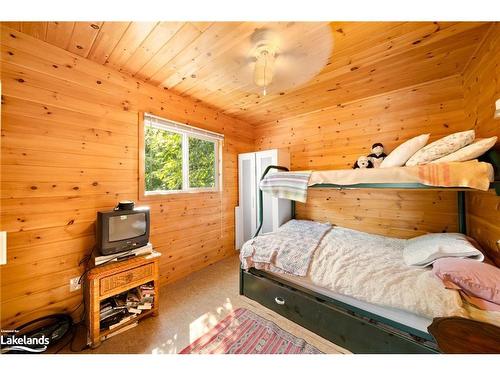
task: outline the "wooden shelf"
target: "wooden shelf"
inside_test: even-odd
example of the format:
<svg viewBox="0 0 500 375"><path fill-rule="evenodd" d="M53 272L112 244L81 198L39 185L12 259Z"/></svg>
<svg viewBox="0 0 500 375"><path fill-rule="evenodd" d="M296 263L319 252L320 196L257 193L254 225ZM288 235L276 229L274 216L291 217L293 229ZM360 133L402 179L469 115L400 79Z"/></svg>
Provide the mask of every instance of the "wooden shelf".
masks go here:
<svg viewBox="0 0 500 375"><path fill-rule="evenodd" d="M86 281L86 294L85 292L86 305L88 306L86 319L89 341L92 347L96 347L110 334L129 325L148 317L157 315L159 311L159 259L161 254L154 251L151 255L140 256L120 261L110 263L102 266L98 266L89 271ZM124 323L112 329L100 330L100 305L101 301L150 282L154 284L154 309L146 311Z"/></svg>

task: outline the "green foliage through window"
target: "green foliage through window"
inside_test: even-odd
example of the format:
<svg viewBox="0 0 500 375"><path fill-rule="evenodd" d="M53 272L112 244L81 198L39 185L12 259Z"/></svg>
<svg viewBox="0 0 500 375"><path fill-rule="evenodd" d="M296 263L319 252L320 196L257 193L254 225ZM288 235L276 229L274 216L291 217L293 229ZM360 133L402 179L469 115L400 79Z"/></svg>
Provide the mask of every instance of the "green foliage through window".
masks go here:
<svg viewBox="0 0 500 375"><path fill-rule="evenodd" d="M216 184L216 142L192 137L186 135L189 155L188 160L183 161L183 135L178 133L151 126L145 126L145 188L146 192L177 190L187 190L188 186L183 186L183 162L188 162L189 168L185 167L189 174L185 181L189 181L189 188L214 188Z"/></svg>
<svg viewBox="0 0 500 375"><path fill-rule="evenodd" d="M190 187L197 188L215 187L215 151L214 142L190 137L189 140L189 181Z"/></svg>
<svg viewBox="0 0 500 375"><path fill-rule="evenodd" d="M182 190L182 135L154 127L150 126L145 126L145 177L146 191L171 190Z"/></svg>

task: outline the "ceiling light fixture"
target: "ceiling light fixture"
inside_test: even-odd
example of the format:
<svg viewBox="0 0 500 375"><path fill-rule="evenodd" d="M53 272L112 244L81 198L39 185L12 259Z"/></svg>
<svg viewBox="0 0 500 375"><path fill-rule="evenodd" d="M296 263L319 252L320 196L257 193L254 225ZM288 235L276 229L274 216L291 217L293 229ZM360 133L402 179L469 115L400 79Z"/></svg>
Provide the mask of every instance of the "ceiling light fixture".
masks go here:
<svg viewBox="0 0 500 375"><path fill-rule="evenodd" d="M256 27L250 35L232 48L221 61L225 64L235 67L235 73L227 76L231 86L228 90L247 94L241 104L246 106L246 102L259 104L265 96L278 94L283 95L295 89L312 80L328 64L333 48L333 36L331 24L327 22L271 22L267 23L254 23Z"/></svg>
<svg viewBox="0 0 500 375"><path fill-rule="evenodd" d="M262 95L264 96L268 93L268 89L273 80L275 71L275 65L278 53L278 49L279 41L275 32L269 29L263 28L265 29L257 29L252 38L254 42L254 47L252 53L255 62L254 71L254 82L258 87L262 88Z"/></svg>
<svg viewBox="0 0 500 375"><path fill-rule="evenodd" d="M274 74L274 70L276 57L274 50L267 45L263 45L256 49L256 61L254 71L254 81L257 86L262 87L262 93L264 97L267 93L267 88L272 82Z"/></svg>

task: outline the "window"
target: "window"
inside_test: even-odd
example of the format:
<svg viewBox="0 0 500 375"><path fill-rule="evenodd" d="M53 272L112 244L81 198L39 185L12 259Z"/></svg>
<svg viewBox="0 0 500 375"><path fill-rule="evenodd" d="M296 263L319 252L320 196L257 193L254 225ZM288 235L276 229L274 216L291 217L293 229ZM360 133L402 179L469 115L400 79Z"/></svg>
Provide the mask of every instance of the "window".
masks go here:
<svg viewBox="0 0 500 375"><path fill-rule="evenodd" d="M219 190L219 153L220 143L223 139L223 135L167 120L148 114L144 114L144 124L141 149L142 154L140 183L143 196L178 192L215 191Z"/></svg>

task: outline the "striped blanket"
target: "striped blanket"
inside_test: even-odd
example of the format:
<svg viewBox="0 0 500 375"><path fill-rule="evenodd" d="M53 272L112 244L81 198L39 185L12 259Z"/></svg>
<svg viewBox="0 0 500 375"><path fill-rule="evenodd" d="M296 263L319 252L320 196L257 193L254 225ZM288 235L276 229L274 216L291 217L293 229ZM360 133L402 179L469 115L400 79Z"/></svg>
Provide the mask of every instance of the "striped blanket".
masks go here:
<svg viewBox="0 0 500 375"><path fill-rule="evenodd" d="M260 183L260 188L263 192L267 192L271 193L273 197L297 201L305 203L307 198L307 192L308 184L312 171L302 171L300 172L278 172L267 175Z"/></svg>

